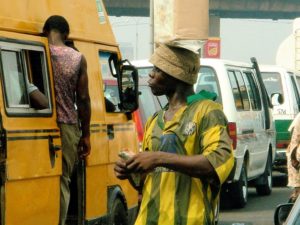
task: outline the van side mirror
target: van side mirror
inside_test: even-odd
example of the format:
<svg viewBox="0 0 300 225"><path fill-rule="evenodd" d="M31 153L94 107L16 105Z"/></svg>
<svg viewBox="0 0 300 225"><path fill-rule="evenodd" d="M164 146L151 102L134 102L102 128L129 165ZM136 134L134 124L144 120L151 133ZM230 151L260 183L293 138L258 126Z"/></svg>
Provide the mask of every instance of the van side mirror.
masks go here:
<svg viewBox="0 0 300 225"><path fill-rule="evenodd" d="M279 93L272 93L271 96L271 100L272 106L277 106L283 103L283 95Z"/></svg>
<svg viewBox="0 0 300 225"><path fill-rule="evenodd" d="M119 89L120 101L119 108L123 111L127 112L131 112L135 111L138 107L138 97L139 93L138 88L138 74L137 70L134 66L130 65L123 65L121 69L121 71L119 79L118 78L119 86L118 84Z"/></svg>
<svg viewBox="0 0 300 225"><path fill-rule="evenodd" d="M274 216L274 224L277 225L283 225L285 222L294 204L295 203L285 203L287 204L282 204L276 207L276 208Z"/></svg>

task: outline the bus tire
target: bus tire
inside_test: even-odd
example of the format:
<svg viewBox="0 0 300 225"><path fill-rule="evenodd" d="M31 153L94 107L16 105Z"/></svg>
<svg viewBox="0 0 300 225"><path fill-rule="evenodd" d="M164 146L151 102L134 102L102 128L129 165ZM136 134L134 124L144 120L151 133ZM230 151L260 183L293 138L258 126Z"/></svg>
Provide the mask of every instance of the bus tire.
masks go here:
<svg viewBox="0 0 300 225"><path fill-rule="evenodd" d="M125 207L123 203L120 199L121 198L116 198L113 203L109 217L108 221L108 225L128 225L128 215Z"/></svg>

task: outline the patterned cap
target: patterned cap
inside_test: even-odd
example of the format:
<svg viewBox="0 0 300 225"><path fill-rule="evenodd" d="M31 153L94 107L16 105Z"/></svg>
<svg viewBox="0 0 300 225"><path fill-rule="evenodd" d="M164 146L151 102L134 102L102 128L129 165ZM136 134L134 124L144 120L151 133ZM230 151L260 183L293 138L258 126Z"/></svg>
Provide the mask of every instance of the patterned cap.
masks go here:
<svg viewBox="0 0 300 225"><path fill-rule="evenodd" d="M175 47L169 46L162 43L155 51L151 57L149 61L154 65L169 75L174 77L182 81L192 85L196 83L198 72L200 68L200 64L198 55L186 49Z"/></svg>

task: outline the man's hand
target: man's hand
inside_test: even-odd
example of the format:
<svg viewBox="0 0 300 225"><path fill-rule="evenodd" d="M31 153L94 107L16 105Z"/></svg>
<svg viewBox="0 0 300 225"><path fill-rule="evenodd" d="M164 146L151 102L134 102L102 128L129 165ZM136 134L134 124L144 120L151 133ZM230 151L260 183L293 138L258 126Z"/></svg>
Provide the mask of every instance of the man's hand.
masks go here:
<svg viewBox="0 0 300 225"><path fill-rule="evenodd" d="M115 167L114 168L115 174L117 178L122 180L127 179L131 178L130 177L130 174L126 166L126 161L123 159L121 159L115 163Z"/></svg>
<svg viewBox="0 0 300 225"><path fill-rule="evenodd" d="M126 167L130 172L139 173L146 173L152 171L158 164L160 160L161 160L159 156L159 152L142 152L133 156L128 160L126 162Z"/></svg>
<svg viewBox="0 0 300 225"><path fill-rule="evenodd" d="M90 141L90 137L88 136L86 137L81 137L80 142L79 140L78 151L78 155L80 159L84 159L89 155L91 150Z"/></svg>

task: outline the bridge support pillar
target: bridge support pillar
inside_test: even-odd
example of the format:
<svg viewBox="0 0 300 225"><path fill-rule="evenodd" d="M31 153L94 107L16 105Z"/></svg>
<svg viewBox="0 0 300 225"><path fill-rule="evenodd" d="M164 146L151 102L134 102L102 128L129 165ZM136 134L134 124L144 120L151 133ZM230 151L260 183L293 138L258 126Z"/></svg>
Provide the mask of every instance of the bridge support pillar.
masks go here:
<svg viewBox="0 0 300 225"><path fill-rule="evenodd" d="M209 15L209 37L220 37L220 17L215 15Z"/></svg>

